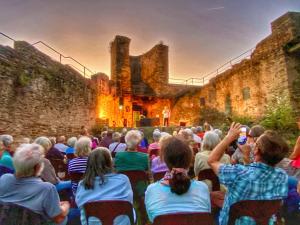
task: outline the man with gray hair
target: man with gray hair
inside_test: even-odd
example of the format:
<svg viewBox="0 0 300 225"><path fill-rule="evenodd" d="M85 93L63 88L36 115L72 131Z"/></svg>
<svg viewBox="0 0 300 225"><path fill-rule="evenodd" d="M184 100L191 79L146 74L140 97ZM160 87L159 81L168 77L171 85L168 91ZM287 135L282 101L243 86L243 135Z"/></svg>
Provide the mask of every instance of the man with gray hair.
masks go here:
<svg viewBox="0 0 300 225"><path fill-rule="evenodd" d="M57 143L53 146L61 152L65 154L66 150L68 147L69 146L65 145L66 140L65 136L59 136L57 139Z"/></svg>
<svg viewBox="0 0 300 225"><path fill-rule="evenodd" d="M37 144L22 144L17 150L13 158L13 162L15 169L15 175L11 174L4 174L0 179L0 200L1 204L14 204L22 206L31 210L58 224L66 224L67 220L66 216L67 216L69 209L69 202L60 202L58 194L54 185L48 182L43 182L39 177L43 168L43 150L41 146Z"/></svg>

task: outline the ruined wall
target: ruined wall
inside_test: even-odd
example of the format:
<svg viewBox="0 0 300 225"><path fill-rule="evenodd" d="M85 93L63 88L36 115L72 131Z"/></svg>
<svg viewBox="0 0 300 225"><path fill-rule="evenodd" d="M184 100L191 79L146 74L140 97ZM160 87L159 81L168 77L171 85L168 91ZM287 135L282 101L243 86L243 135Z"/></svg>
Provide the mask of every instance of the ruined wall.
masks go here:
<svg viewBox="0 0 300 225"><path fill-rule="evenodd" d="M61 64L53 60L25 42L15 42L14 49L9 47L0 46L0 129L2 133L7 133L11 134L18 139L22 137L34 137L42 135L79 135L81 125L89 127L93 126L96 116L96 98L97 94L92 81L84 78L70 67Z"/></svg>
<svg viewBox="0 0 300 225"><path fill-rule="evenodd" d="M298 53L292 56L287 53L286 47L288 43L299 43L299 34L300 28L299 24L300 18L300 13L287 13L272 23L272 34L259 43L252 54L251 59L247 59L235 65L229 70L210 80L208 84L204 86L198 91L184 95L175 102L172 111L172 121L186 120L191 124L199 118L199 111L201 107L208 107L217 109L218 111L241 116L260 117L264 114L266 104L270 103L276 96L287 96L291 101L290 103L299 110L299 105L295 100L299 101L299 89L292 89L292 84L297 86L297 82L296 78L299 77L299 57Z"/></svg>
<svg viewBox="0 0 300 225"><path fill-rule="evenodd" d="M133 82L137 80L144 82L151 91L156 95L160 95L164 94L169 77L168 72L168 46L162 44L158 44L146 53L140 56L134 56L130 57L131 64L131 68L133 68L132 73Z"/></svg>
<svg viewBox="0 0 300 225"><path fill-rule="evenodd" d="M127 94L131 94L131 75L130 64L129 49L130 39L126 37L122 36L116 36L114 40L111 44L111 77L112 81L114 81L117 87L117 94L120 95Z"/></svg>

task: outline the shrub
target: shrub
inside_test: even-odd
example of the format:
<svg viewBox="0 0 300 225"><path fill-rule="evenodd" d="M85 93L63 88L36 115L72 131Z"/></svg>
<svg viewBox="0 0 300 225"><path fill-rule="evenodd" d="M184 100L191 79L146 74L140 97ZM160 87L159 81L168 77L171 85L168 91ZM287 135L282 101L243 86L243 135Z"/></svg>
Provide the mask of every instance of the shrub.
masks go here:
<svg viewBox="0 0 300 225"><path fill-rule="evenodd" d="M264 116L260 124L269 129L275 130L279 132L285 131L296 131L297 127L296 118L294 114L293 109L289 102L290 102L287 96L279 96L281 97L276 97L271 103L266 106L266 111Z"/></svg>

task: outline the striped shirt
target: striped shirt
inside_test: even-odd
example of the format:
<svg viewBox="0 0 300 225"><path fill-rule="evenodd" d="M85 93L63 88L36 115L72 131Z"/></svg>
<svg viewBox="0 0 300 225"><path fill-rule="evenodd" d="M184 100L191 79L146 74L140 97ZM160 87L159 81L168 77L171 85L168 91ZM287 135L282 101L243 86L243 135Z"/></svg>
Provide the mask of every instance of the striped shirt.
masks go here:
<svg viewBox="0 0 300 225"><path fill-rule="evenodd" d="M220 213L219 222L220 225L227 225L229 217L230 206L235 203L239 201L246 200L271 200L282 199L286 197L288 193L288 177L286 173L281 169L272 167L267 165L263 163L256 162L248 165L222 165L219 169L219 175L220 183L224 184L228 189L225 199L223 207ZM254 221L248 217L242 217L241 219L237 220L236 225L255 225Z"/></svg>
<svg viewBox="0 0 300 225"><path fill-rule="evenodd" d="M86 170L88 157L79 157L72 159L69 163L68 168L68 172L69 174L73 172L81 173L85 173ZM78 183L76 182L71 182L72 186L72 190L74 195L76 194Z"/></svg>

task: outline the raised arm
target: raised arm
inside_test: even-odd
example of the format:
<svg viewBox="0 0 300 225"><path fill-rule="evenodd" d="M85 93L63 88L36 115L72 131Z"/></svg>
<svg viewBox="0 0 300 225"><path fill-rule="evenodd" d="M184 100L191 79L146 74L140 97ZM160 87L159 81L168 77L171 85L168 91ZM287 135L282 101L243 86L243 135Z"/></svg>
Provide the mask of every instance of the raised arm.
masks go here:
<svg viewBox="0 0 300 225"><path fill-rule="evenodd" d="M218 174L219 168L222 164L220 161L220 160L222 157L227 148L233 141L237 139L240 133L240 131L241 125L238 123L232 123L230 129L228 133L225 137L213 150L210 154L208 159L208 163L215 173L216 174Z"/></svg>

